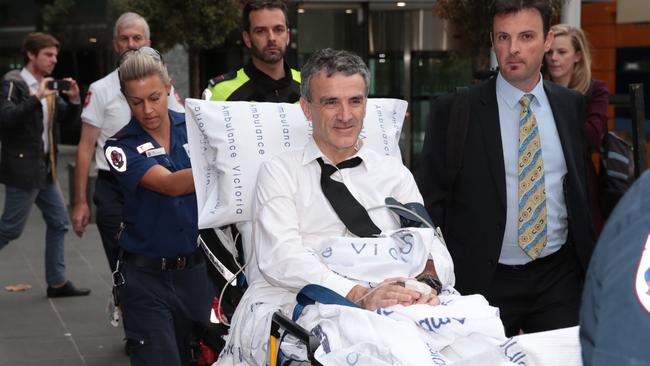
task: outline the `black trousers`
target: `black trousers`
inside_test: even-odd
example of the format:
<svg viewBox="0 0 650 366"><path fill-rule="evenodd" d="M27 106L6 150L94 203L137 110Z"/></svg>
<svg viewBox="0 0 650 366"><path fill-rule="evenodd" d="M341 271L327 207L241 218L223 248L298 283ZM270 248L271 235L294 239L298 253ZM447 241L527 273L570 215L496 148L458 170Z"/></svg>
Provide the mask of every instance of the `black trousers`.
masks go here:
<svg viewBox="0 0 650 366"><path fill-rule="evenodd" d="M205 263L181 270L158 271L139 267L127 262L120 264L120 269L126 283L118 289L122 307L125 332L132 366L164 365L175 366L183 366L190 365L190 343L192 339L197 339L199 334L209 323L211 307L214 291L205 273Z"/></svg>
<svg viewBox="0 0 650 366"><path fill-rule="evenodd" d="M111 272L115 271L119 250L117 235L120 229L120 225L122 218L122 208L124 203L124 199L119 187L116 179L107 171L99 170L94 193L93 199L96 209L96 221L102 243L109 265Z"/></svg>
<svg viewBox="0 0 650 366"><path fill-rule="evenodd" d="M498 265L491 288L486 297L490 304L499 308L501 318L504 324L506 336L511 337L521 332L530 333L578 325L581 294L584 278L575 254L575 249L567 242L556 252L546 257L535 260L524 265Z"/></svg>

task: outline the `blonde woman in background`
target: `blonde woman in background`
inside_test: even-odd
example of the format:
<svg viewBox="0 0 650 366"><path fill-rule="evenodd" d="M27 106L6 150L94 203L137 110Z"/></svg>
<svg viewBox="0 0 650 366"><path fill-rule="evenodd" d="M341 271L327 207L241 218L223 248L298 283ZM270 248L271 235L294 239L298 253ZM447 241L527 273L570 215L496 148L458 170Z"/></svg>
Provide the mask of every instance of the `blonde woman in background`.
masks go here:
<svg viewBox="0 0 650 366"><path fill-rule="evenodd" d="M546 54L545 59L548 78L558 84L578 91L585 95L587 108L585 129L586 135L586 145L590 156L592 152L598 152L603 138L607 131L608 88L604 81L592 79L591 66L591 53L584 33L581 29L565 24L558 24L550 27L555 36L550 50ZM599 201L598 180L594 164L588 164L588 179L593 222L597 235L602 229L604 221Z"/></svg>

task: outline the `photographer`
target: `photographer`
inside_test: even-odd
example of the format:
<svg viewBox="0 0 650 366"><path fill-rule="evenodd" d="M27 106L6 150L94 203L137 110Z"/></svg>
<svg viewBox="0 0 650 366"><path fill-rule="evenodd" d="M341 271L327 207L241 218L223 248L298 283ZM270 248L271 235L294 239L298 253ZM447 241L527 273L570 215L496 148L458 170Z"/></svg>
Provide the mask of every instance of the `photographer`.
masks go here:
<svg viewBox="0 0 650 366"><path fill-rule="evenodd" d="M5 184L5 206L0 222L0 249L21 235L34 202L41 211L47 226L46 239L45 267L48 297L83 296L90 294L90 290L77 288L65 278L64 247L64 236L69 226L68 215L56 174L56 139L54 123L72 122L77 118L80 108L79 88L75 80L68 78L57 80L49 77L57 62L59 42L47 33L30 33L23 41L25 67L21 70L14 70L6 74L0 84L0 135L2 139L0 166L0 182ZM57 92L67 95L70 103L65 102Z"/></svg>

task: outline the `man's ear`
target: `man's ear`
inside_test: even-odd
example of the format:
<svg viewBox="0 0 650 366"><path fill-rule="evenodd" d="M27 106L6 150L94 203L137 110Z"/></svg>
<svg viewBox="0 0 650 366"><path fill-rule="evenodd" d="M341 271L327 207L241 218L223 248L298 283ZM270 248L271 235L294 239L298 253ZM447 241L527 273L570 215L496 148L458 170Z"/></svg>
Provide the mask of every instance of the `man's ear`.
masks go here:
<svg viewBox="0 0 650 366"><path fill-rule="evenodd" d="M29 62L33 62L37 57L38 56L29 51L27 51L27 57Z"/></svg>
<svg viewBox="0 0 650 366"><path fill-rule="evenodd" d="M551 48L554 38L554 33L553 31L549 31L547 34L544 44L544 53L548 52Z"/></svg>
<svg viewBox="0 0 650 366"><path fill-rule="evenodd" d="M307 119L307 120L311 121L312 119L312 115L310 106L308 101L306 101L302 96L300 99L300 105L303 112Z"/></svg>
<svg viewBox="0 0 650 366"><path fill-rule="evenodd" d="M252 46L250 35L247 31L243 31L242 34L242 38L246 47L250 49Z"/></svg>

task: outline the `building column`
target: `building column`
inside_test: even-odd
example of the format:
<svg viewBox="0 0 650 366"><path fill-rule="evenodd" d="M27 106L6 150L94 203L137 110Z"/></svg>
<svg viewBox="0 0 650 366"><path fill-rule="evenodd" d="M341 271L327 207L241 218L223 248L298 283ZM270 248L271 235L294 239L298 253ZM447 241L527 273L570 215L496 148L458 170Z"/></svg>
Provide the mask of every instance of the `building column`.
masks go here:
<svg viewBox="0 0 650 366"><path fill-rule="evenodd" d="M561 18L561 23L565 23L577 27L581 27L581 0L565 0L562 5Z"/></svg>

